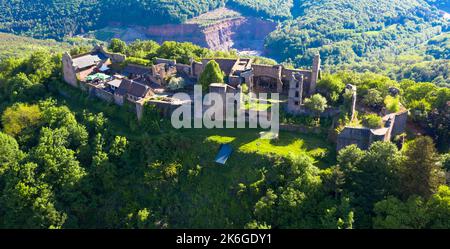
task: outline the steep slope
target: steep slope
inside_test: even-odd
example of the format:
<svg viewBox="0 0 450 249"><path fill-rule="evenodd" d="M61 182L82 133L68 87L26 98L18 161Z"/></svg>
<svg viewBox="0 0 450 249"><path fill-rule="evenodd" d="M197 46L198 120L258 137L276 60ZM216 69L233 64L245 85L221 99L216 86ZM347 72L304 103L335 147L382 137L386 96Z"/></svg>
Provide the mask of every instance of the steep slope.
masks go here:
<svg viewBox="0 0 450 249"><path fill-rule="evenodd" d="M231 49L236 49L240 52L247 54L259 55L263 54L265 37L276 29L277 24L273 22L256 17L250 16L243 16L239 12L233 11L227 8L220 8L188 20L185 23L142 26L135 25L123 28L117 26L109 26L95 32L91 32L86 36L104 40L108 40L114 37L130 43L138 39L143 40L153 40L160 43L168 41L190 42L214 50L227 51Z"/></svg>
<svg viewBox="0 0 450 249"><path fill-rule="evenodd" d="M292 18L291 9L293 8L295 0L231 0L227 2L227 6L234 9L238 10L245 15L249 15L267 18L277 20L282 20Z"/></svg>
<svg viewBox="0 0 450 249"><path fill-rule="evenodd" d="M18 0L14 1L4 0L0 0L0 31L5 32L10 32L18 34L24 34L40 38L53 38L60 39L65 36L74 34L101 27L112 22L120 23L124 25L132 25L137 24L146 25L166 23L180 23L190 18L224 5L222 0L107 0L103 1L99 0Z"/></svg>

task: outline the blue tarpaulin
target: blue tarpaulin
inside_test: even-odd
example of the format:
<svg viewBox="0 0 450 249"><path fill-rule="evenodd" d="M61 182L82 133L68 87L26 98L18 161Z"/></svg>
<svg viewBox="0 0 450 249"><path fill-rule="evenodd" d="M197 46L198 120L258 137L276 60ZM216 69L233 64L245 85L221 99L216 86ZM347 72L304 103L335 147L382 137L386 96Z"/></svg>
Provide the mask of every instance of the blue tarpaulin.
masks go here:
<svg viewBox="0 0 450 249"><path fill-rule="evenodd" d="M220 147L219 151L216 157L215 162L223 165L225 164L227 160L230 156L232 152L233 151L231 146L227 144L222 144Z"/></svg>

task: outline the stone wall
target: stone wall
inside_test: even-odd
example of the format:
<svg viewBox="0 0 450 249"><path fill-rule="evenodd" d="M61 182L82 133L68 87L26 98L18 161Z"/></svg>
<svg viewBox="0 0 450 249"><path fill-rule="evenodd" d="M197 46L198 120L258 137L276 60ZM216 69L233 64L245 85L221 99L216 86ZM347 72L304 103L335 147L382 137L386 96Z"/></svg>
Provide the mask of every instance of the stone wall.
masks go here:
<svg viewBox="0 0 450 249"><path fill-rule="evenodd" d="M338 135L337 142L337 151L338 151L345 147L349 145L355 144L360 148L365 150L369 148L370 142L370 133L371 135L370 129L362 127L363 128L357 127L345 127L343 131Z"/></svg>
<svg viewBox="0 0 450 249"><path fill-rule="evenodd" d="M324 132L322 128L318 127L310 127L301 125L289 124L280 124L280 130L285 131L292 132L296 132L306 134L321 134Z"/></svg>
<svg viewBox="0 0 450 249"><path fill-rule="evenodd" d="M395 121L392 129L391 136L392 138L396 138L394 137L401 134L405 132L408 115L408 111L406 111L396 114L395 119Z"/></svg>
<svg viewBox="0 0 450 249"><path fill-rule="evenodd" d="M362 128L352 127L345 127L343 131L338 135L337 140L337 151L347 146L352 144L356 144L359 148L364 149L368 149L371 144L377 141L390 141L400 134L404 133L406 126L407 119L408 115L408 111L404 111L399 113L389 115L384 118L390 126L377 129Z"/></svg>
<svg viewBox="0 0 450 249"><path fill-rule="evenodd" d="M177 64L176 60L168 59L160 58L156 58L155 60L155 64L167 64L171 66L173 66L177 65Z"/></svg>
<svg viewBox="0 0 450 249"><path fill-rule="evenodd" d="M271 66L273 65L266 65L254 64L252 65L254 76L269 76L274 78L281 79L282 66L281 65L277 65Z"/></svg>
<svg viewBox="0 0 450 249"><path fill-rule="evenodd" d="M106 57L110 58L112 63L121 63L125 62L126 58L126 56L122 54L118 53L113 53L106 51L106 49L102 46L97 45L94 49L100 52L106 56Z"/></svg>
<svg viewBox="0 0 450 249"><path fill-rule="evenodd" d="M114 94L113 99L114 97L114 102L118 105L123 106L124 102L124 96L116 94Z"/></svg>
<svg viewBox="0 0 450 249"><path fill-rule="evenodd" d="M63 68L63 73L64 81L71 85L75 87L78 87L78 82L76 74L76 70L73 66L73 63L71 55L69 53L65 53L63 56L62 60Z"/></svg>
<svg viewBox="0 0 450 249"><path fill-rule="evenodd" d="M102 89L97 88L93 88L95 89L95 96L107 102L112 103L114 100L114 96L113 94Z"/></svg>
<svg viewBox="0 0 450 249"><path fill-rule="evenodd" d="M316 116L317 114L308 109L302 104L298 110L299 111L295 112L289 110L287 105L285 103L282 108L283 108L288 112L294 115L314 116ZM322 118L330 118L335 117L340 114L341 111L337 108L330 107L326 109L325 110L325 111L321 113L320 114L319 116Z"/></svg>
<svg viewBox="0 0 450 249"><path fill-rule="evenodd" d="M191 74L191 67L190 65L180 64L176 64L176 69L178 73L182 73L183 74L186 76L190 76Z"/></svg>
<svg viewBox="0 0 450 249"><path fill-rule="evenodd" d="M168 102L156 100L149 100L144 103L147 105L155 105L163 116L167 118L170 118L174 110L181 106L181 104L176 104Z"/></svg>

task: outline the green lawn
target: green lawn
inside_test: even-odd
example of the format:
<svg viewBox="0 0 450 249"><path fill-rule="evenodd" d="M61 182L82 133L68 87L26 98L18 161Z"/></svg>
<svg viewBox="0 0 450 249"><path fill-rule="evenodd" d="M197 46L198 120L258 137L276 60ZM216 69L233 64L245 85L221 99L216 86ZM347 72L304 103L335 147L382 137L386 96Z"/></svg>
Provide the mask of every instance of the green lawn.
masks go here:
<svg viewBox="0 0 450 249"><path fill-rule="evenodd" d="M265 156L270 155L275 155L285 157L292 155L297 155L302 153L306 153L314 158L319 162L319 166L330 166L328 163L334 162L334 147L322 136L303 134L288 132L280 132L278 139L274 140L265 139L261 139L260 134L261 130L257 129L248 129L199 129L183 130L181 134L200 139L217 144L217 149L220 144L230 143L234 150L246 154L256 154Z"/></svg>

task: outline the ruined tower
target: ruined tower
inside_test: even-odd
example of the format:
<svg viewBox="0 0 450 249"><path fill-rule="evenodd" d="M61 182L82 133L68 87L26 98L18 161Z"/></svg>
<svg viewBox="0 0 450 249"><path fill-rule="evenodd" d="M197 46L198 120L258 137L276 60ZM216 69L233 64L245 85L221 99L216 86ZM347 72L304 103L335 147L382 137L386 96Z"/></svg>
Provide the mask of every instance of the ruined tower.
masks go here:
<svg viewBox="0 0 450 249"><path fill-rule="evenodd" d="M76 70L73 65L73 61L71 56L70 54L66 52L63 56L62 58L63 70L63 75L65 82L75 87L77 87L78 86L77 81Z"/></svg>
<svg viewBox="0 0 450 249"><path fill-rule="evenodd" d="M320 56L318 53L314 58L312 68L311 85L310 85L308 94L309 96L313 95L316 91L316 87L319 79L320 74L321 60Z"/></svg>
<svg viewBox="0 0 450 249"><path fill-rule="evenodd" d="M355 117L356 111L356 106L357 94L357 90L356 86L355 86L351 84L347 84L346 87L346 89L352 93L352 98L351 115L351 120L353 121Z"/></svg>
<svg viewBox="0 0 450 249"><path fill-rule="evenodd" d="M301 109L303 90L304 78L303 74L296 73L292 73L292 78L290 82L288 96L289 94L288 103L288 112L293 113L298 113Z"/></svg>

